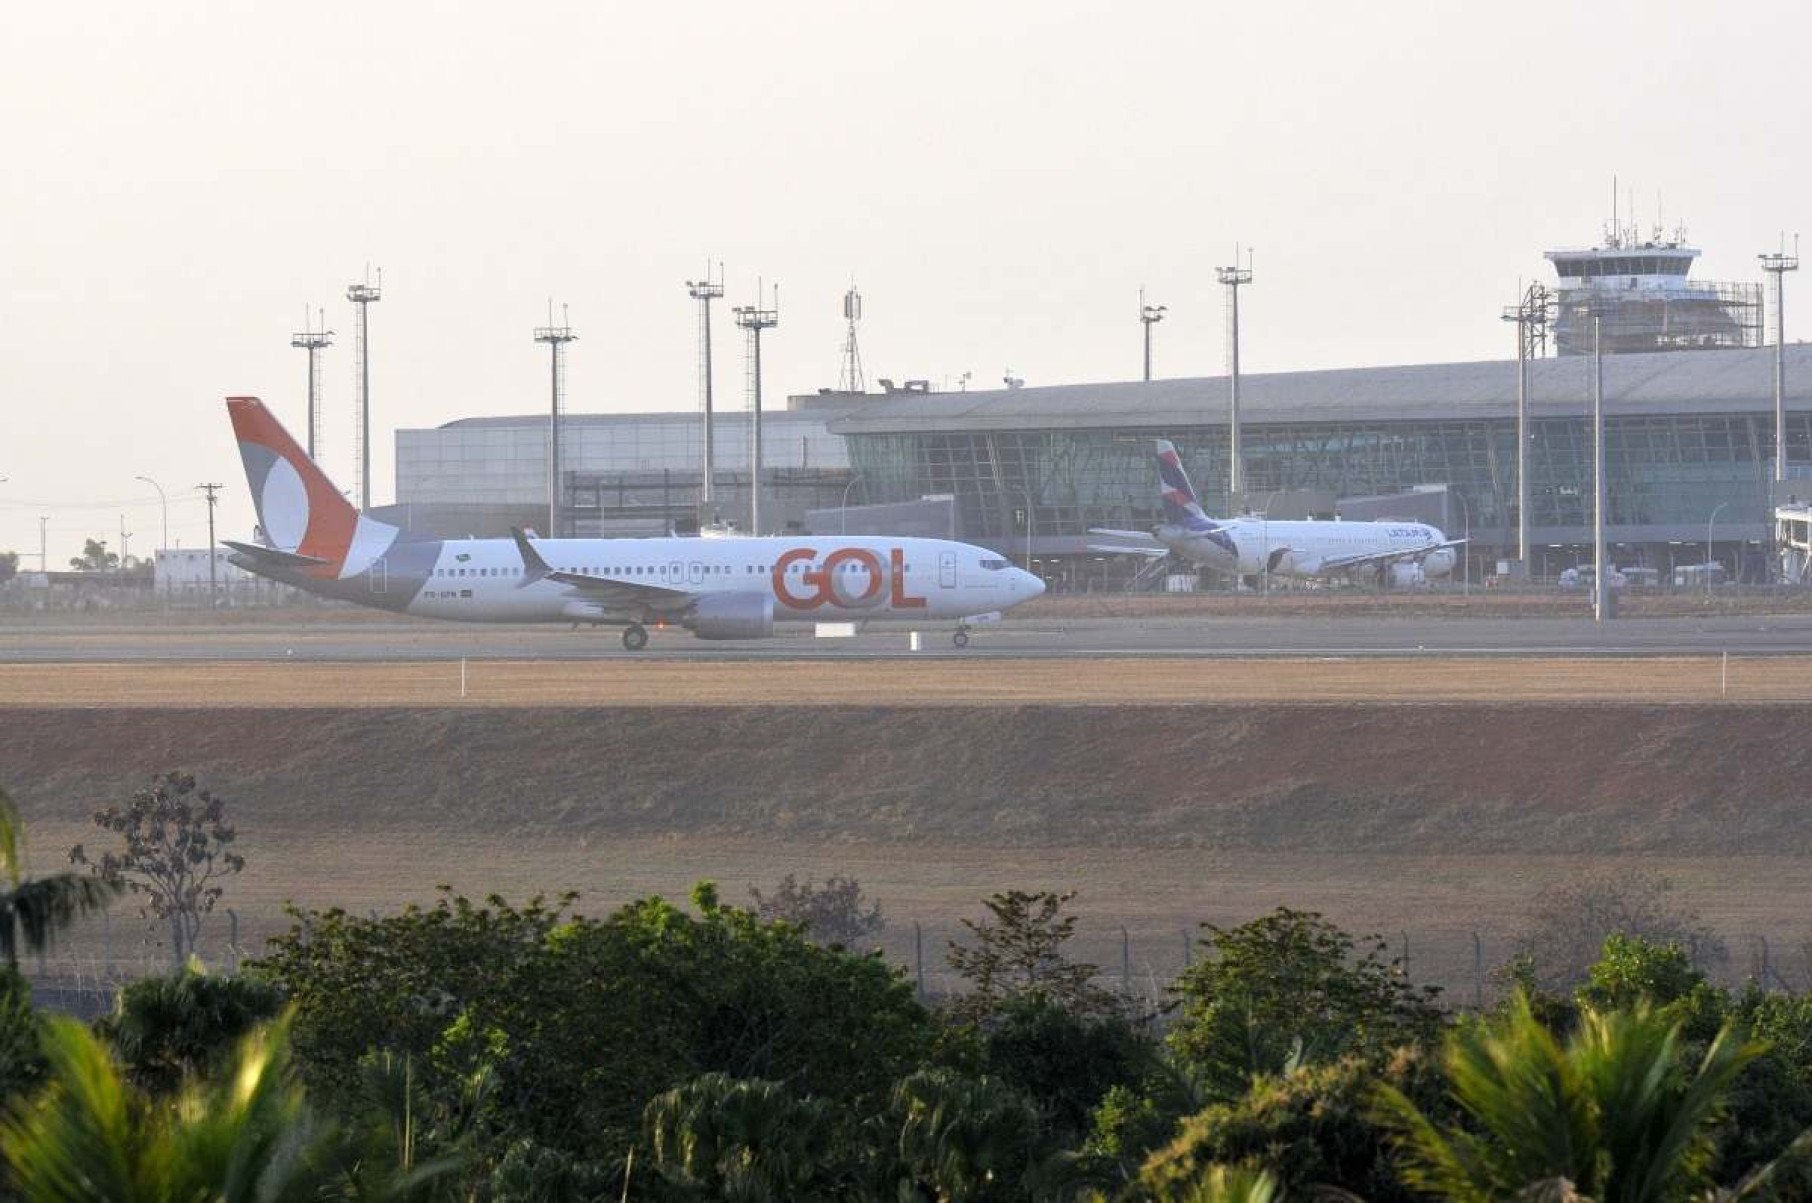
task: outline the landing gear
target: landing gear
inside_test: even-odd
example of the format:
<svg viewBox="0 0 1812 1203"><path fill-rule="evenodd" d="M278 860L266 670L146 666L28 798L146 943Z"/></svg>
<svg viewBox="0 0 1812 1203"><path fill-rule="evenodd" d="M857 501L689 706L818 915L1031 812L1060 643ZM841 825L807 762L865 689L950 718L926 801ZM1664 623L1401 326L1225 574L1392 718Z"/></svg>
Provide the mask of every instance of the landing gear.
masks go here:
<svg viewBox="0 0 1812 1203"><path fill-rule="evenodd" d="M638 651L644 648L648 641L648 634L644 627L634 622L625 627L621 637L623 646L627 651Z"/></svg>
<svg viewBox="0 0 1812 1203"><path fill-rule="evenodd" d="M967 648L969 641L969 630L967 626L959 626L952 637L952 641L955 647L959 649Z"/></svg>

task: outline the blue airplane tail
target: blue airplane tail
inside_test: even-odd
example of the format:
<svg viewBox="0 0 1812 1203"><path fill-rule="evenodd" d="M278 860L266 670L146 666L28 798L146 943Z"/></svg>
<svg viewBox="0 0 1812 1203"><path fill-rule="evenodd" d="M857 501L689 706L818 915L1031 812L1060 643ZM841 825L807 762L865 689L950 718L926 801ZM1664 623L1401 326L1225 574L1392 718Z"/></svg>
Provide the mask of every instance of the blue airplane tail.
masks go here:
<svg viewBox="0 0 1812 1203"><path fill-rule="evenodd" d="M1218 529L1218 525L1205 514L1182 466L1179 454L1173 444L1166 440L1156 440L1156 455L1161 487L1161 497L1165 519L1170 524L1194 531L1209 531Z"/></svg>

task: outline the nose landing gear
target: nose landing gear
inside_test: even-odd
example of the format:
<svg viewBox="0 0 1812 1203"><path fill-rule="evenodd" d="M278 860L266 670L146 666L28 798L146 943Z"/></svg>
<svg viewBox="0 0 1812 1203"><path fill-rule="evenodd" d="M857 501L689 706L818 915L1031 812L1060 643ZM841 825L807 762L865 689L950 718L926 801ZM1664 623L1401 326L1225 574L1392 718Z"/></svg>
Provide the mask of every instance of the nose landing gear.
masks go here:
<svg viewBox="0 0 1812 1203"><path fill-rule="evenodd" d="M623 647L629 651L639 651L647 645L648 635L646 629L639 624L631 623L624 628L621 638Z"/></svg>
<svg viewBox="0 0 1812 1203"><path fill-rule="evenodd" d="M969 629L967 625L960 625L954 633L952 639L954 646L959 649L967 648L969 641Z"/></svg>

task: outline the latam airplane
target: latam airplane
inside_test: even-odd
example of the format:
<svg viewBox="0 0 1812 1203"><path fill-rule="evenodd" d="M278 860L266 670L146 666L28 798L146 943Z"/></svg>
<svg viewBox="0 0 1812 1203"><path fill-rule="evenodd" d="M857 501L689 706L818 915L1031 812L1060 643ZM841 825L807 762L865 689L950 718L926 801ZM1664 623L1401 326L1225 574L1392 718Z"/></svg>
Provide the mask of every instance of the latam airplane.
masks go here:
<svg viewBox="0 0 1812 1203"><path fill-rule="evenodd" d="M232 564L317 595L418 616L481 622L560 622L620 625L626 650L645 648L650 627L672 623L710 641L771 637L776 621L953 621L955 647L967 647L970 619L1006 609L1043 593L1043 582L987 549L952 541L919 538L801 537L545 539L516 530L511 538L449 540L416 538L355 509L256 397L230 397L227 405L260 521L260 543L227 542Z"/></svg>
<svg viewBox="0 0 1812 1203"><path fill-rule="evenodd" d="M1455 550L1466 540L1450 540L1436 527L1414 521L1287 521L1247 515L1228 520L1211 519L1203 512L1172 442L1156 440L1156 455L1165 520L1150 533L1093 528L1089 534L1111 536L1121 541L1111 545L1091 545L1091 550L1161 557L1172 553L1217 571L1243 576L1262 574L1324 578L1363 569L1379 570L1391 584L1410 585L1450 573L1456 562Z"/></svg>

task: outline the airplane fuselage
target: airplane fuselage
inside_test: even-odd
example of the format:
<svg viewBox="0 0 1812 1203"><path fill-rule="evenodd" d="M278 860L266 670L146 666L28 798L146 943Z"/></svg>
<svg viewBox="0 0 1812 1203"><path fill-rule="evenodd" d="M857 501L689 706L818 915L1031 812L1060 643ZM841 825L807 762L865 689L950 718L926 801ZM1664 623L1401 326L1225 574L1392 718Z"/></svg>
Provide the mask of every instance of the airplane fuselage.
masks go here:
<svg viewBox="0 0 1812 1203"><path fill-rule="evenodd" d="M1201 532L1174 525L1160 526L1154 533L1158 540L1177 554L1223 572L1244 576L1265 574L1310 577L1343 570L1339 563L1357 557L1415 553L1420 548L1435 548L1422 557L1424 571L1433 577L1450 571L1456 559L1452 549L1438 546L1445 541L1442 532L1422 522L1399 522L1268 520L1260 517L1244 516L1217 523L1214 530Z"/></svg>
<svg viewBox="0 0 1812 1203"><path fill-rule="evenodd" d="M950 541L898 537L836 536L832 537L706 537L619 539L536 539L532 548L555 573L588 578L583 586L556 579L536 579L514 539L396 540L366 564L348 563L337 574L326 568L275 568L236 556L249 569L312 593L418 616L464 621L516 623L550 621L648 622L686 610L698 600L715 596L770 599L775 622L957 619L1003 609L1042 592L1042 585L989 550Z"/></svg>

